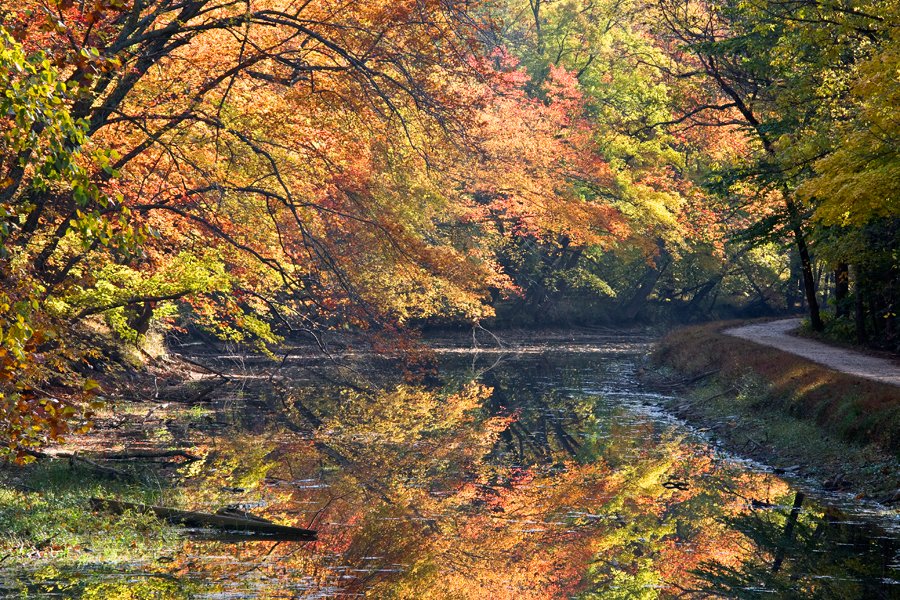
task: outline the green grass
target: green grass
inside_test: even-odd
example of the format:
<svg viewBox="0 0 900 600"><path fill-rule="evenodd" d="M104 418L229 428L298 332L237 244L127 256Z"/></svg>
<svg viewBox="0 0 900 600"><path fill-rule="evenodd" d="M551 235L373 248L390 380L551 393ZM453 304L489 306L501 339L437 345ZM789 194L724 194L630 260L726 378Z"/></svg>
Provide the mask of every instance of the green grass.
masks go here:
<svg viewBox="0 0 900 600"><path fill-rule="evenodd" d="M91 496L108 497L144 503L153 503L159 500L161 491L135 485L130 485L101 478L90 471L62 460L56 460L20 467L5 467L0 475L0 557L5 568L17 562L52 561L56 566L86 562L117 563L150 560L162 554L177 538L176 530L150 515L130 512L120 515L92 511L88 502Z"/></svg>
<svg viewBox="0 0 900 600"><path fill-rule="evenodd" d="M88 502L91 497L112 498L141 503L165 502L170 493L159 487L124 483L103 478L91 470L62 460L42 461L22 467L8 465L0 467L0 596L28 598L33 596L112 600L121 599L172 599L189 598L197 584L167 575L165 565L181 547L180 535L175 528L147 513L127 512L121 515L92 510Z"/></svg>

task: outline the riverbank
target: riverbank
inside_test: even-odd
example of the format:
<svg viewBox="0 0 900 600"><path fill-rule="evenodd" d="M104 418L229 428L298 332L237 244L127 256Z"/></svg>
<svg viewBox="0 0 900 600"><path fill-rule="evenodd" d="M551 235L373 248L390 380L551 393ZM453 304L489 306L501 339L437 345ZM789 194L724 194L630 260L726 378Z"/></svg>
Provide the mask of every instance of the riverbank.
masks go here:
<svg viewBox="0 0 900 600"><path fill-rule="evenodd" d="M827 489L853 492L881 501L889 501L900 486L900 395L895 386L840 373L796 355L723 334L722 330L736 326L735 322L720 322L676 329L659 342L651 358L658 376L669 381L660 385L679 388L667 407L683 418L710 429L727 448L819 483Z"/></svg>
<svg viewBox="0 0 900 600"><path fill-rule="evenodd" d="M170 572L185 538L185 528L169 524L148 513L129 511L123 515L91 507L90 498L107 498L141 504L192 508L199 501L214 507L228 505L230 495L202 482L201 473L210 470L210 448L223 427L211 398L220 379L201 371L189 362L161 353L142 368L101 375L103 389L109 400L95 413L93 429L31 454L26 464L0 463L0 597L34 597L101 598L132 597L183 598L194 589L189 582L175 581ZM132 579L120 578L122 572L135 574Z"/></svg>

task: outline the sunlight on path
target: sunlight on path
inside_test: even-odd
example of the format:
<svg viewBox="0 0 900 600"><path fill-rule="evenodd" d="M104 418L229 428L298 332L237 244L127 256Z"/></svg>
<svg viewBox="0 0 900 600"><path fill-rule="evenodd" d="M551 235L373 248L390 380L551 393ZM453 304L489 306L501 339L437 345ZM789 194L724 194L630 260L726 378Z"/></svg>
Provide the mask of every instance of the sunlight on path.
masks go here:
<svg viewBox="0 0 900 600"><path fill-rule="evenodd" d="M802 319L793 318L750 325L724 330L725 334L744 339L797 355L841 372L863 378L894 385L900 387L900 365L889 360L867 355L859 352L795 336L789 333L800 326Z"/></svg>

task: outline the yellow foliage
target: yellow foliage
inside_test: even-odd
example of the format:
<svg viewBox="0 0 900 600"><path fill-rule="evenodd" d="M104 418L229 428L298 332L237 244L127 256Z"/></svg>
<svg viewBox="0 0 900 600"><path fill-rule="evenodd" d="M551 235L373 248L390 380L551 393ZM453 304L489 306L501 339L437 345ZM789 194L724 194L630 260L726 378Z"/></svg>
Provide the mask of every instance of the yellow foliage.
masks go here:
<svg viewBox="0 0 900 600"><path fill-rule="evenodd" d="M900 28L883 50L859 66L852 94L856 114L854 119L837 131L836 150L815 164L817 175L800 188L801 197L818 200L816 215L825 225L859 226L876 217L894 217L900 215L900 113L897 108L900 104Z"/></svg>

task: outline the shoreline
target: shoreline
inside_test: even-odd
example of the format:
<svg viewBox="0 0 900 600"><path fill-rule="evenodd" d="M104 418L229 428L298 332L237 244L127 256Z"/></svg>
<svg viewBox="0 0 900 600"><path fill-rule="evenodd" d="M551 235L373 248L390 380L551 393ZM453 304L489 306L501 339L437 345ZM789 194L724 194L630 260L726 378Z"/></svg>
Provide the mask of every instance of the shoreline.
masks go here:
<svg viewBox="0 0 900 600"><path fill-rule="evenodd" d="M726 449L819 484L824 491L845 492L897 509L900 498L900 396L894 386L839 373L796 355L727 335L721 331L745 322L719 322L675 329L658 342L649 358L654 372L647 376L651 385L668 386L679 394L663 406L691 424L708 430Z"/></svg>

